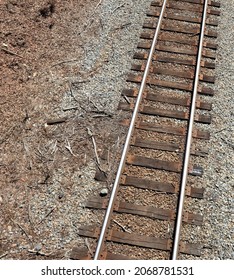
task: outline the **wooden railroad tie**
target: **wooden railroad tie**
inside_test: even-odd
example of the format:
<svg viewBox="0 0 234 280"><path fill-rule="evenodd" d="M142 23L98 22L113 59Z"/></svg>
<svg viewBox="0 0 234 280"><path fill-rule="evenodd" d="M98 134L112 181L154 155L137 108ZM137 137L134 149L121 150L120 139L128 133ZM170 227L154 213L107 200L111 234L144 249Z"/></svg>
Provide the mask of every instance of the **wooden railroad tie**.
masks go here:
<svg viewBox="0 0 234 280"><path fill-rule="evenodd" d="M174 63L183 65L194 66L196 65L196 60L194 59L183 59L175 57L170 57L159 54L155 54L153 57L153 61L155 61L167 63ZM136 52L133 57L134 59L143 60L147 60L148 56L148 53L146 53ZM202 62L201 60L201 67L211 69L215 69L215 63L209 62L203 60Z"/></svg>
<svg viewBox="0 0 234 280"><path fill-rule="evenodd" d="M153 93L146 90L145 91L143 97L143 99L157 102L183 106L185 107L189 107L191 103L191 98L189 97L171 97L170 95L163 91L158 90L154 92ZM209 112L212 108L212 104L210 103L205 101L205 102L198 99L196 103L196 108L198 109L209 110ZM138 90L136 89L125 89L122 91L122 95L127 97L136 98L138 95Z"/></svg>
<svg viewBox="0 0 234 280"><path fill-rule="evenodd" d="M137 121L135 125L136 128L139 129L153 132L170 134L180 136L185 136L186 134L186 128L184 127L166 126L162 125L158 125L154 123L147 122L141 121ZM193 137L196 138L200 139L209 140L210 138L210 133L206 131L203 131L199 129L194 128L193 131ZM125 119L119 123L124 126L129 126L130 122L129 119Z"/></svg>
<svg viewBox="0 0 234 280"><path fill-rule="evenodd" d="M138 205L126 202L120 201L115 201L114 208L114 212L121 213L137 215L155 219L171 221L171 220L175 220L176 214L175 216L175 211L166 209L158 208L150 206L148 206ZM108 204L108 199L100 199L100 197L92 197L86 202L85 206L86 208L99 209L105 210L107 208ZM183 222L190 224L197 225L202 225L203 219L201 215L192 213L185 212L183 218Z"/></svg>
<svg viewBox="0 0 234 280"><path fill-rule="evenodd" d="M153 78L148 78L147 80L147 84L149 85L153 85L166 88L176 89L184 91L188 91L191 92L193 87L192 83L188 83L176 82L166 81ZM214 90L211 88L206 87L202 86L199 86L198 89L198 93L205 95L214 95ZM137 83L141 83L142 79L142 75L137 75L130 73L127 78L127 81L130 82Z"/></svg>
<svg viewBox="0 0 234 280"><path fill-rule="evenodd" d="M199 5L193 5L193 7L185 7L184 5L178 6L178 3L174 2L172 2L167 5L168 10L169 9L184 10L185 10L193 12L202 13L203 11L203 7ZM218 16L220 15L220 11L215 10L210 8L208 8L207 13L211 15L215 15ZM151 1L151 6L156 7L161 7L162 5L160 2L154 1L152 3ZM210 6L218 7L219 3L213 2L215 1L211 1L209 2ZM179 2L189 2L184 0L183 0ZM194 4L198 4L198 3L193 2ZM203 4L200 2L199 4ZM191 1L190 3L192 3Z"/></svg>
<svg viewBox="0 0 234 280"><path fill-rule="evenodd" d="M188 120L189 118L189 113L187 112L176 110L169 110L157 108L150 106L141 106L139 113L148 115L159 116L167 118L173 118L183 120ZM196 122L210 124L211 122L211 117L210 115L196 114L195 116L195 120ZM120 102L119 105L119 109L127 111L133 111L134 107L134 103L129 104L122 102Z"/></svg>
<svg viewBox="0 0 234 280"><path fill-rule="evenodd" d="M130 245L159 250L170 251L172 246L172 240L165 238L158 238L153 236L149 236L130 233L117 231L118 230L109 230L105 239L112 242ZM198 256L200 256L201 252L201 247L199 244L187 243L180 241L180 253L188 254ZM78 234L81 236L92 238L98 238L100 234L100 227L94 225L90 226L80 226Z"/></svg>

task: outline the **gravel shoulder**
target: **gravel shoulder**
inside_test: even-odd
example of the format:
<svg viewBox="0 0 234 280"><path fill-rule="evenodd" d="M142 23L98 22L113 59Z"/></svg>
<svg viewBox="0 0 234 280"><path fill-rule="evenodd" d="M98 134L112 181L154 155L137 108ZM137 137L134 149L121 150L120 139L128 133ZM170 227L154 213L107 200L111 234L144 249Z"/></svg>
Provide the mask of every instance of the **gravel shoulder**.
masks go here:
<svg viewBox="0 0 234 280"><path fill-rule="evenodd" d="M206 240L207 247L213 248L205 250L202 258L207 259L234 259L233 250L233 198L234 176L234 155L233 151L234 147L234 133L233 118L234 106L233 99L234 69L234 54L233 50L234 36L232 29L234 19L233 15L234 9L233 5L230 5L230 1L225 0L221 2L221 11L220 22L218 28L218 45L216 65L216 81L215 85L216 95L212 98L213 106L212 114L213 116L212 123L210 128L211 132L211 139L209 145L209 155L205 165L205 169L204 180L206 184L205 200L202 203L205 219L202 233L201 240Z"/></svg>

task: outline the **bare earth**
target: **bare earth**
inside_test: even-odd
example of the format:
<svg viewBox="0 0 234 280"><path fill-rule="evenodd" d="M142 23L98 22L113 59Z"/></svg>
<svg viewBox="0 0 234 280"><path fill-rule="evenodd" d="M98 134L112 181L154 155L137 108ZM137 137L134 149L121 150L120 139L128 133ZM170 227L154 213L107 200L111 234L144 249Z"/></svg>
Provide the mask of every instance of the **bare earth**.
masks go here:
<svg viewBox="0 0 234 280"><path fill-rule="evenodd" d="M95 162L105 147L116 143L119 131L113 123L114 114L102 110L96 105L97 99L84 96L75 96L74 92L88 82L101 68L105 60L101 56L99 61L87 69L82 68L82 60L85 56L85 50L83 46L91 39L97 37L101 26L93 24L95 11L98 7L99 1L95 0L80 1L77 7L77 1L61 0L53 1L13 0L1 2L0 8L1 20L1 43L0 58L1 80L0 107L1 112L0 135L1 152L0 165L0 202L1 206L0 223L0 257L6 259L21 259L66 258L78 238L76 234L76 224L83 221L81 201L85 199L88 194L94 192L95 182ZM100 192L100 187L96 184L95 191ZM92 186L88 186L87 180L91 180Z"/></svg>

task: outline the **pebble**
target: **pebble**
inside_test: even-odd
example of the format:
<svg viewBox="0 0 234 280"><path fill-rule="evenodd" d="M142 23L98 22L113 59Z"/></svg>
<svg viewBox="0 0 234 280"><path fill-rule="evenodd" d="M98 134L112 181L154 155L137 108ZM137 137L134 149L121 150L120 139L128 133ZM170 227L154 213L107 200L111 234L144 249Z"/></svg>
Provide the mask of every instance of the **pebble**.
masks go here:
<svg viewBox="0 0 234 280"><path fill-rule="evenodd" d="M63 193L59 193L58 198L61 199L65 196L64 195Z"/></svg>
<svg viewBox="0 0 234 280"><path fill-rule="evenodd" d="M41 244L37 244L34 249L34 250L38 252L42 249L42 245Z"/></svg>
<svg viewBox="0 0 234 280"><path fill-rule="evenodd" d="M100 192L100 196L102 196L102 197L107 195L108 193L108 189L107 188L103 188Z"/></svg>

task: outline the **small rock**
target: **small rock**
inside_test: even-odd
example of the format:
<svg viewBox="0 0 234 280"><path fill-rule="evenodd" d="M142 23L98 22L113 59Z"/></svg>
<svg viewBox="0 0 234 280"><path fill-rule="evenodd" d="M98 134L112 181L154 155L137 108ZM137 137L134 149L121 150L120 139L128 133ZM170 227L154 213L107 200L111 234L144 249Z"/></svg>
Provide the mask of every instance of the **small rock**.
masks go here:
<svg viewBox="0 0 234 280"><path fill-rule="evenodd" d="M100 192L100 196L102 196L102 197L107 195L108 193L108 189L107 188L103 188Z"/></svg>
<svg viewBox="0 0 234 280"><path fill-rule="evenodd" d="M37 244L34 249L34 250L38 252L42 249L42 245L41 244Z"/></svg>
<svg viewBox="0 0 234 280"><path fill-rule="evenodd" d="M107 179L107 174L103 171L98 168L97 167L94 179L97 181L100 181L105 182Z"/></svg>
<svg viewBox="0 0 234 280"><path fill-rule="evenodd" d="M61 191L61 193L59 193L58 198L61 199L65 196L64 195Z"/></svg>

